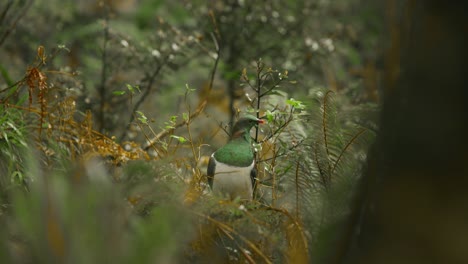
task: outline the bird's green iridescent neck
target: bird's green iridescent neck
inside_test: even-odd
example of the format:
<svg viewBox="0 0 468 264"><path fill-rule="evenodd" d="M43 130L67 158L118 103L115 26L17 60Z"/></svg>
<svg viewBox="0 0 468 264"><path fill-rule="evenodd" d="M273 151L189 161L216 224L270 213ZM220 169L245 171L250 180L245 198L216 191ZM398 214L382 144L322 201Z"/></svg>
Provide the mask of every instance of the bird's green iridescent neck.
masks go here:
<svg viewBox="0 0 468 264"><path fill-rule="evenodd" d="M251 145L250 134L246 133L239 137L234 138L230 141L224 146L216 151L214 155L215 159L220 162L234 166L241 167L246 167L251 165L253 161L254 157Z"/></svg>

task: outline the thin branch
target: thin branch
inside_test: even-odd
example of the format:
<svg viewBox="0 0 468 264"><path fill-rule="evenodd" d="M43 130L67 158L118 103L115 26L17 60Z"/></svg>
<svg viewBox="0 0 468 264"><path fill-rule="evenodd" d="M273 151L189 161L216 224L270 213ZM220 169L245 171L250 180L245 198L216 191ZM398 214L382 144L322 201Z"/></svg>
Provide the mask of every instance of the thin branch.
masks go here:
<svg viewBox="0 0 468 264"><path fill-rule="evenodd" d="M211 72L210 81L208 89L208 97L211 92L213 87L214 80L221 54L220 55L221 49L219 43L219 35L217 38L212 32L211 36L215 46L216 50L216 55L215 62L213 68ZM218 31L217 27L216 26L216 31Z"/></svg>
<svg viewBox="0 0 468 264"><path fill-rule="evenodd" d="M176 124L171 128L165 129L160 132L147 143L149 144L142 149L147 150L154 144L175 131L177 129L188 124L191 120L199 115L204 109L206 107L207 101L205 100L199 105L195 111L191 114L187 120L183 120L180 122Z"/></svg>
<svg viewBox="0 0 468 264"><path fill-rule="evenodd" d="M171 54L167 54L164 58L161 64L158 65L158 66L152 73L149 77L145 88L143 93L138 100L134 105L132 111L131 109L131 113L133 113L137 111L142 103L148 98L148 96L152 90L156 78L159 74L166 64ZM134 115L130 115L130 117L125 128L119 137L120 142L121 141L123 140L135 117Z"/></svg>
<svg viewBox="0 0 468 264"><path fill-rule="evenodd" d="M105 126L105 113L106 93L107 71L107 47L109 40L109 7L105 4L104 21L104 40L102 54L101 59L102 63L101 74L101 83L99 86L100 104L98 116L99 124L99 130L102 134Z"/></svg>
<svg viewBox="0 0 468 264"><path fill-rule="evenodd" d="M5 8L0 16L0 25L2 24L4 19L5 19L6 15L13 4L13 0L9 0Z"/></svg>
<svg viewBox="0 0 468 264"><path fill-rule="evenodd" d="M213 87L214 79L217 69L220 57L220 49L218 39L212 34L213 39L216 49L217 47L215 62L213 68L211 72L210 81L208 89L208 94L205 98L205 100L200 103L197 108L194 112L190 114L188 119L175 124L173 128L163 130L150 140L148 141L148 145L144 147L144 150L148 150L150 147L161 139L172 133L176 129L183 126L187 125L191 120L199 115L205 108L207 104L209 95Z"/></svg>
<svg viewBox="0 0 468 264"><path fill-rule="evenodd" d="M256 263L254 259L246 252L247 250L242 247L238 242L234 240L234 241L239 249L239 250L247 261L248 261L248 263L254 264Z"/></svg>
<svg viewBox="0 0 468 264"><path fill-rule="evenodd" d="M261 95L261 90L262 86L260 80L260 75L262 71L264 66L260 60L258 61L257 62L257 89L256 87L257 99L256 116L258 119L260 114L259 111L261 102L261 98L260 93ZM258 137L259 131L258 125L255 129L255 143L259 142L258 141Z"/></svg>
<svg viewBox="0 0 468 264"><path fill-rule="evenodd" d="M260 143L266 142L267 141L272 138L276 135L280 133L281 133L282 130L286 128L293 119L293 115L291 111L290 115L286 121L282 124L274 131L268 136L263 139Z"/></svg>
<svg viewBox="0 0 468 264"><path fill-rule="evenodd" d="M215 11L211 10L209 12L210 19L211 18L214 29L216 36L214 39L215 41L216 39L215 44L216 50L218 51L220 50L219 46L219 42L221 39L221 35L219 29L214 12Z"/></svg>
<svg viewBox="0 0 468 264"><path fill-rule="evenodd" d="M293 145L283 152L276 154L276 156L271 158L258 160L257 163L266 162L272 160L272 159L288 155L289 153L289 151L291 151L299 147L304 142L304 138L297 143Z"/></svg>
<svg viewBox="0 0 468 264"><path fill-rule="evenodd" d="M0 89L0 93L2 93L17 86L18 85L23 84L26 79L27 76L24 76L22 79L3 89L1 91Z"/></svg>
<svg viewBox="0 0 468 264"><path fill-rule="evenodd" d="M143 133L144 136L147 141L150 141L150 139L148 135L144 131L142 124L139 122L136 123L137 125ZM156 152L159 157L162 157L162 155L158 148L153 144L150 146L152 146L154 151ZM148 126L151 131L153 131L150 126ZM144 149L146 150L150 149L148 148L149 149ZM135 113L132 114L135 115Z"/></svg>
<svg viewBox="0 0 468 264"><path fill-rule="evenodd" d="M260 95L260 97L262 97L266 95L279 85L283 80L282 79L278 79L277 82L276 81L273 85Z"/></svg>
<svg viewBox="0 0 468 264"><path fill-rule="evenodd" d="M170 55L172 54L167 54L169 55L166 55L162 63L155 69L151 75L148 80L148 84L144 92L137 102L135 104L131 112L135 112L140 106L151 92L155 82L156 78L164 67L169 59ZM133 120L133 116L129 121L130 124Z"/></svg>
<svg viewBox="0 0 468 264"><path fill-rule="evenodd" d="M25 6L22 11L11 24L5 31L1 37L0 35L0 46L3 44L6 39L10 34L16 26L16 25L21 18L24 17L27 12L31 6L34 1L35 0L29 0L25 5ZM10 1L7 5L5 12L2 15L2 21L7 11L9 9L10 5L13 1Z"/></svg>

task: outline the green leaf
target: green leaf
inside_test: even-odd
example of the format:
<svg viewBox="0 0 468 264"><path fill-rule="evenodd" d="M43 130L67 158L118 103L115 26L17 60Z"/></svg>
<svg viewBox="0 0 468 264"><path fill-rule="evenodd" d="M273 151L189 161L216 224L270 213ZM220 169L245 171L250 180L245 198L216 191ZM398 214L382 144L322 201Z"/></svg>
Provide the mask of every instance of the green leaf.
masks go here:
<svg viewBox="0 0 468 264"><path fill-rule="evenodd" d="M127 89L133 94L135 93L135 91L141 92L141 91L138 85L134 86L130 85L131 84L126 84Z"/></svg>
<svg viewBox="0 0 468 264"><path fill-rule="evenodd" d="M290 98L292 99L286 100L286 102L287 104L297 109L304 109L305 107L301 101L295 100L294 98Z"/></svg>
<svg viewBox="0 0 468 264"><path fill-rule="evenodd" d="M144 114L144 113L140 111L136 111L136 112L140 117L137 118L140 122L144 124L148 124L148 119Z"/></svg>
<svg viewBox="0 0 468 264"><path fill-rule="evenodd" d="M183 116L184 121L188 122L190 117L189 117L188 113L183 112L185 113L182 114Z"/></svg>
<svg viewBox="0 0 468 264"><path fill-rule="evenodd" d="M274 119L275 114L269 110L268 109L265 113L265 115L267 119L268 123L272 123Z"/></svg>
<svg viewBox="0 0 468 264"><path fill-rule="evenodd" d="M255 152L260 152L262 149L262 145L258 143L254 143L253 146Z"/></svg>
<svg viewBox="0 0 468 264"><path fill-rule="evenodd" d="M196 91L196 89L192 88L191 89L187 83L186 85L186 92L188 93Z"/></svg>
<svg viewBox="0 0 468 264"><path fill-rule="evenodd" d="M65 50L68 52L70 52L70 49L66 47L67 46L63 44L59 44L57 45L58 49Z"/></svg>
<svg viewBox="0 0 468 264"><path fill-rule="evenodd" d="M11 176L11 181L14 182L20 183L22 182L24 177L23 178L23 174L19 171L14 171Z"/></svg>
<svg viewBox="0 0 468 264"><path fill-rule="evenodd" d="M8 138L8 134L7 133L3 133L2 137L0 137L0 139L4 139L8 146L10 146L10 143Z"/></svg>
<svg viewBox="0 0 468 264"><path fill-rule="evenodd" d="M278 78L281 80L289 78L288 77L288 71L286 71L283 73L279 72L278 74Z"/></svg>
<svg viewBox="0 0 468 264"><path fill-rule="evenodd" d="M113 94L119 96L123 95L127 92L125 91L113 91Z"/></svg>
<svg viewBox="0 0 468 264"><path fill-rule="evenodd" d="M187 142L187 139L181 136L171 135L171 137L177 139L180 143L184 143Z"/></svg>

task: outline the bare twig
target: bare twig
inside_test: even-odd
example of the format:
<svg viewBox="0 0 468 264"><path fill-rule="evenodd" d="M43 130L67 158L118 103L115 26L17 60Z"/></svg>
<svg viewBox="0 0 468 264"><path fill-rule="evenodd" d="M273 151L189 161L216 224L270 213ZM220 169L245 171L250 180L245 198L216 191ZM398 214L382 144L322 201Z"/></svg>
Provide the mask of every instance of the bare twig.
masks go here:
<svg viewBox="0 0 468 264"><path fill-rule="evenodd" d="M260 115L259 111L261 103L261 92L262 84L260 80L260 75L263 69L264 65L261 61L262 60L258 60L257 63L257 85L256 89L257 97L256 117L258 118L261 117L258 115ZM255 129L255 141L257 144L259 131L258 125Z"/></svg>
<svg viewBox="0 0 468 264"><path fill-rule="evenodd" d="M6 39L14 29L16 26L18 22L27 12L31 6L34 1L35 0L29 0L25 5L23 9L13 21L9 27L5 27L6 29L4 33L0 36L0 46L3 44ZM3 23L3 20L5 17L13 2L14 1L9 1L2 15L0 23Z"/></svg>
<svg viewBox="0 0 468 264"><path fill-rule="evenodd" d="M287 120L282 124L274 131L272 132L259 143L261 143L265 142L269 140L274 136L280 133L281 133L281 131L285 129L293 119L293 111L292 111L289 116Z"/></svg>
<svg viewBox="0 0 468 264"><path fill-rule="evenodd" d="M291 151L301 146L304 141L304 139L301 139L299 142L293 145L283 152L276 154L276 157L274 157L275 158L284 156L290 153L288 152ZM265 162L269 161L273 159L273 157L271 158L266 159L262 159L257 161L258 163Z"/></svg>
<svg viewBox="0 0 468 264"><path fill-rule="evenodd" d="M242 247L235 239L234 241L235 243L239 249L239 250L247 261L251 264L255 264L256 263L254 259L248 254L247 255L247 250Z"/></svg>
<svg viewBox="0 0 468 264"><path fill-rule="evenodd" d="M2 12L0 16L0 25L2 24L4 19L5 19L6 15L13 4L13 0L9 0L7 4Z"/></svg>
<svg viewBox="0 0 468 264"><path fill-rule="evenodd" d="M145 88L143 93L138 100L134 105L132 111L131 109L131 113L133 113L137 111L142 103L148 98L148 96L151 92L155 82L156 78L159 74L166 64L171 54L167 54L164 58L162 63L158 65L158 66L151 74L148 79L147 84ZM134 119L135 119L135 115L132 114L129 119L125 128L119 137L119 140L123 140Z"/></svg>

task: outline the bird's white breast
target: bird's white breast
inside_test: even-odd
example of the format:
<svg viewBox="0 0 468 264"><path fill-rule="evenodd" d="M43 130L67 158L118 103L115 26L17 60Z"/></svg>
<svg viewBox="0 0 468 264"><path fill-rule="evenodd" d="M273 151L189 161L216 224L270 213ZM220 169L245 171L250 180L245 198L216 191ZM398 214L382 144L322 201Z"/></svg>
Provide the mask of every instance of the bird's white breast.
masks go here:
<svg viewBox="0 0 468 264"><path fill-rule="evenodd" d="M247 167L238 167L232 166L219 162L216 163L215 174L213 178L213 192L218 195L227 196L232 199L238 198L252 200L253 190L251 176L251 172L254 166L254 160L251 165Z"/></svg>

